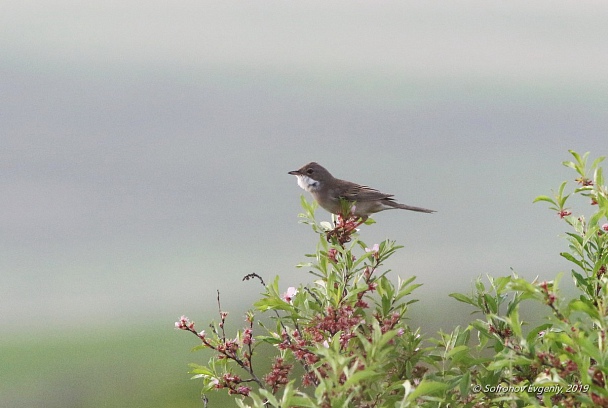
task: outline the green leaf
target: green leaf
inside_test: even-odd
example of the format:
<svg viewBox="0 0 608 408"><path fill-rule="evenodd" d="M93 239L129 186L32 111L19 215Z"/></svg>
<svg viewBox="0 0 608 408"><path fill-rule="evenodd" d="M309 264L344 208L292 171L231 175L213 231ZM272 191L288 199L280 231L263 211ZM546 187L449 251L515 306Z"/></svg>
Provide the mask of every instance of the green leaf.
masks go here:
<svg viewBox="0 0 608 408"><path fill-rule="evenodd" d="M282 340L278 338L271 336L256 336L255 339L261 342L262 342L275 345L278 344L282 343Z"/></svg>
<svg viewBox="0 0 608 408"><path fill-rule="evenodd" d="M397 295L395 297L395 301L397 301L413 292L416 289L421 286L423 285L421 284L413 284L406 287L399 291Z"/></svg>
<svg viewBox="0 0 608 408"><path fill-rule="evenodd" d="M593 168L597 168L598 166L605 158L604 156L599 156L601 157L596 158L593 162L591 167ZM599 183L597 184L601 185L604 183Z"/></svg>
<svg viewBox="0 0 608 408"><path fill-rule="evenodd" d="M487 369L492 371L501 370L504 368L515 366L525 366L531 364L532 360L522 356L519 356L511 359L505 358L498 360L494 361L487 366Z"/></svg>
<svg viewBox="0 0 608 408"><path fill-rule="evenodd" d="M558 197L562 197L563 195L564 190L567 183L565 180L564 182L562 182L558 190Z"/></svg>
<svg viewBox="0 0 608 408"><path fill-rule="evenodd" d="M603 186L603 171L601 167L597 167L594 173L594 177L595 185L599 186Z"/></svg>
<svg viewBox="0 0 608 408"><path fill-rule="evenodd" d="M440 382L431 381L423 379L417 387L408 395L407 400L410 402L414 402L418 398L425 396L437 394L442 392L446 390L448 386L447 384Z"/></svg>
<svg viewBox="0 0 608 408"><path fill-rule="evenodd" d="M312 263L308 262L301 262L303 263L299 263L294 267L299 268L307 267L312 267Z"/></svg>
<svg viewBox="0 0 608 408"><path fill-rule="evenodd" d="M498 305L495 298L493 297L489 294L484 294L484 298L487 305L491 313L496 314L498 313Z"/></svg>
<svg viewBox="0 0 608 408"><path fill-rule="evenodd" d="M539 291L538 287L522 278L518 278L512 280L508 286L510 290L519 291L532 296L536 295Z"/></svg>
<svg viewBox="0 0 608 408"><path fill-rule="evenodd" d="M571 254L566 252L563 252L559 254L561 255L561 256L569 261L574 263L580 267L584 269L584 267L582 263Z"/></svg>
<svg viewBox="0 0 608 408"><path fill-rule="evenodd" d="M570 309L582 312L586 314L592 318L600 322L600 316L598 310L591 305L585 301L577 299L570 302L569 307Z"/></svg>
<svg viewBox="0 0 608 408"><path fill-rule="evenodd" d="M480 293L485 292L485 286L482 281L480 276L475 281L475 287L477 291L478 292Z"/></svg>
<svg viewBox="0 0 608 408"><path fill-rule="evenodd" d="M366 225L371 225L376 223L376 221L371 218L369 218L363 223Z"/></svg>
<svg viewBox="0 0 608 408"><path fill-rule="evenodd" d="M509 324L514 333L518 338L522 338L523 336L522 332L521 323L519 320L519 311L517 307L514 307L509 315L507 319L507 321Z"/></svg>
<svg viewBox="0 0 608 408"><path fill-rule="evenodd" d="M367 370L358 371L351 376L344 384L345 387L349 387L359 385L365 380L372 379L381 378L383 375L372 370L366 369Z"/></svg>
<svg viewBox="0 0 608 408"><path fill-rule="evenodd" d="M310 397L302 397L292 396L289 400L290 407L307 408L316 408L319 406L312 401L311 401ZM286 405L282 405L286 407L288 406Z"/></svg>
<svg viewBox="0 0 608 408"><path fill-rule="evenodd" d="M484 322L480 320L476 320L470 323L470 325L476 329L483 335L489 338L493 338L493 337L489 332L488 327L488 323Z"/></svg>
<svg viewBox="0 0 608 408"><path fill-rule="evenodd" d="M469 304L474 306L478 306L476 302L471 298L462 294L458 293L450 293L449 296L461 302Z"/></svg>
<svg viewBox="0 0 608 408"><path fill-rule="evenodd" d="M576 151L569 149L569 153L575 158L578 163L581 163L581 157ZM588 154L587 152L584 156L586 159L586 157Z"/></svg>
<svg viewBox="0 0 608 408"><path fill-rule="evenodd" d="M575 340L572 338L567 334L563 332L550 331L545 334L545 339L554 343L563 344L571 346L575 346Z"/></svg>
<svg viewBox="0 0 608 408"><path fill-rule="evenodd" d="M551 198L551 197L544 195L542 195L537 197L533 200L533 204L534 203L541 201L549 202L550 203L557 206L557 204L554 199Z"/></svg>
<svg viewBox="0 0 608 408"><path fill-rule="evenodd" d="M590 227L589 231L586 233L591 234L595 234L599 228L598 224L600 220L606 216L606 212L602 209L599 209L591 218L588 223ZM591 227L595 228L592 231Z"/></svg>
<svg viewBox="0 0 608 408"><path fill-rule="evenodd" d="M468 350L468 346L464 345L459 346L455 347L447 353L447 357L451 357L455 355L464 351Z"/></svg>
<svg viewBox="0 0 608 408"><path fill-rule="evenodd" d="M552 327L552 324L548 323L546 323L532 329L528 334L526 338L527 343L530 344L534 344L537 340L540 332L545 331Z"/></svg>
<svg viewBox="0 0 608 408"><path fill-rule="evenodd" d="M193 368L192 369L192 370L188 372L191 374L197 374L200 376L211 376L215 375L213 373L208 367L192 363L188 365Z"/></svg>
<svg viewBox="0 0 608 408"><path fill-rule="evenodd" d="M471 383L471 373L470 371L466 371L464 375L462 377L460 381L459 387L460 393L463 397L464 396L469 394L469 390Z"/></svg>
<svg viewBox="0 0 608 408"><path fill-rule="evenodd" d="M194 346L191 350L192 352L200 350L206 349L209 347L204 344L199 344L201 345Z"/></svg>
<svg viewBox="0 0 608 408"><path fill-rule="evenodd" d="M584 354L592 358L602 365L604 360L603 355L600 351L595 343L586 338L579 338L574 340L579 346Z"/></svg>
<svg viewBox="0 0 608 408"><path fill-rule="evenodd" d="M274 407L279 407L280 405L278 401L275 396L268 391L264 389L260 388L259 392L267 401L266 406L268 405L267 404Z"/></svg>
<svg viewBox="0 0 608 408"><path fill-rule="evenodd" d="M571 270L571 273L574 279L577 286L581 288L586 289L588 288L589 284L588 278L583 277L583 276L574 270Z"/></svg>

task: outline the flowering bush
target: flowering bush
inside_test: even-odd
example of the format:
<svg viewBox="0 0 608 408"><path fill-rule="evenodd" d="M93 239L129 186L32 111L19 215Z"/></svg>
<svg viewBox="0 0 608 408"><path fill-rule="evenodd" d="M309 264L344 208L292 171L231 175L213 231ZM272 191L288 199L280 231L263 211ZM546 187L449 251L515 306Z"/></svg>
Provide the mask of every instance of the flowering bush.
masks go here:
<svg viewBox="0 0 608 408"><path fill-rule="evenodd" d="M571 273L579 295L568 300L559 289L561 273L553 280L529 282L515 275L496 278L488 277L489 288L479 278L475 283L475 290L472 295L452 294L453 298L473 306L484 318L473 321L465 330L456 329L452 334L443 334L430 354L435 356L437 369L426 377L456 385L456 392L442 396L442 401L453 406L498 407L550 406L571 407L608 407L608 391L605 378L608 373L608 345L605 340L608 321L608 291L605 273L608 262L608 226L605 222L608 214L608 197L600 165L603 158L596 159L589 168L587 164L588 153L582 156L571 150L574 160L563 163L577 172L577 187L569 194L565 194L566 183L562 183L554 197L538 196L534 202L549 202L551 208L569 227L566 237L569 243L569 251L560 254L575 266ZM520 319L520 308L527 302L543 307L546 312L543 323L524 329L528 324ZM565 206L574 196L582 196L595 211L588 220L582 215L574 216L572 208ZM470 346L473 331L477 338L477 345ZM492 350L491 356L481 351Z"/></svg>
<svg viewBox="0 0 608 408"><path fill-rule="evenodd" d="M248 275L244 279L259 279L266 289L264 295L247 315L245 327L231 338L225 334L226 312L220 311L220 322L212 325L211 333L197 332L192 322L183 316L176 324L177 328L192 332L203 343L196 348L212 350L215 355L207 366L193 365L192 374L203 380L204 392L214 389L227 389L228 393L250 398L237 400L239 406L323 407L344 406L373 407L386 404L406 406L417 398L421 389L429 393L445 385L422 379L426 370L422 363L421 336L404 322L409 303L414 302L408 297L417 286L411 278L394 283L380 270L384 261L399 248L394 242L386 241L369 248L357 238L355 218L338 216L333 227L328 223L317 223L314 217L316 206L302 199L302 221L310 225L319 236L318 248L309 263L299 264L300 268L309 268L316 279L312 285L288 288L283 294L279 288L279 277L268 285L256 274ZM277 350L269 373L261 376L253 367L253 355L263 345ZM255 313L273 313L276 327L269 328L259 325L264 332L253 337Z"/></svg>
<svg viewBox="0 0 608 408"><path fill-rule="evenodd" d="M212 357L207 365L192 365L193 377L203 380L203 392L225 389L240 407L401 407L417 406L440 407L608 406L608 346L606 339L608 300L606 269L608 262L608 196L598 159L587 168L587 156L572 152L575 161L563 163L577 172L579 186L570 194L564 195L566 183L561 185L554 197L540 196L534 201L546 201L571 230L567 234L570 251L560 254L575 266L571 273L580 295L567 300L558 289L560 274L552 281L530 282L515 275L489 279L489 288L477 278L473 295L451 294L454 299L472 306L484 317L473 321L464 329L457 327L450 333L439 332L437 339L422 339L418 329L411 329L405 322L411 294L418 286L413 277L393 283L382 265L399 247L389 240L369 247L358 238L357 231L360 221L348 216L337 216L333 223L317 223L314 216L316 206L302 199L303 213L300 218L320 236L316 252L300 267L309 269L316 279L312 284L280 290L279 277L267 285L256 273L244 279L258 279L266 288L262 297L247 314L243 328L229 337L225 329L228 313L222 310L218 292L219 322L212 323L209 333L198 331L190 320L183 316L176 324L177 328L193 333L201 344L195 348L212 350ZM520 308L527 303L542 305L547 311L544 322L528 329L520 317ZM572 195L579 195L590 201L595 211L588 220L583 216L574 216L566 203ZM253 360L263 346L275 351L268 373L262 373ZM254 324L256 315L270 313L276 325ZM346 207L342 214L352 214Z"/></svg>

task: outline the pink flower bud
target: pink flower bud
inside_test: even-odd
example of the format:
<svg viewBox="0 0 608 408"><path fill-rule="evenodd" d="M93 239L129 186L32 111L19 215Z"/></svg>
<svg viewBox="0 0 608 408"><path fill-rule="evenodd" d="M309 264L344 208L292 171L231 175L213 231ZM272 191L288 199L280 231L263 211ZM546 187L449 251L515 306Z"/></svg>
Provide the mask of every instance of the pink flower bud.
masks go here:
<svg viewBox="0 0 608 408"><path fill-rule="evenodd" d="M331 262L336 263L337 263L337 255L338 251L334 248L330 248L328 251L328 258Z"/></svg>

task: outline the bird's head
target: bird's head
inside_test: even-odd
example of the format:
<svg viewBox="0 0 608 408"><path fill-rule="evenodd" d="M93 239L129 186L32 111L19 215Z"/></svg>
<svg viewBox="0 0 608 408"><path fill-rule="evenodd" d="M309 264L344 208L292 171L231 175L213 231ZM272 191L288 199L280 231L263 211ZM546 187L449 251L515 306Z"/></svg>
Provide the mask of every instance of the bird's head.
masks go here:
<svg viewBox="0 0 608 408"><path fill-rule="evenodd" d="M323 183L333 178L333 176L322 166L315 162L311 162L300 168L300 169L288 172L291 175L295 175L298 179L298 185L303 189L310 192L319 189Z"/></svg>

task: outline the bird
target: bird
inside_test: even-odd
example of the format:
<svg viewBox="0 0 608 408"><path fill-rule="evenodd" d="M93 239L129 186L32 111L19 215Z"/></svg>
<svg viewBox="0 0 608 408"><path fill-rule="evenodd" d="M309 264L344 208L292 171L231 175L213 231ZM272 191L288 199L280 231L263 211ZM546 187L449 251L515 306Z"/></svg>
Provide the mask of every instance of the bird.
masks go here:
<svg viewBox="0 0 608 408"><path fill-rule="evenodd" d="M298 185L303 189L309 192L320 206L332 214L361 218L364 223L371 214L390 209L401 209L425 213L433 213L437 211L424 208L402 204L395 201L392 194L386 194L370 187L336 178L325 168L316 162L311 162L296 170L287 173L296 176ZM344 200L351 205L351 214L342 214Z"/></svg>

